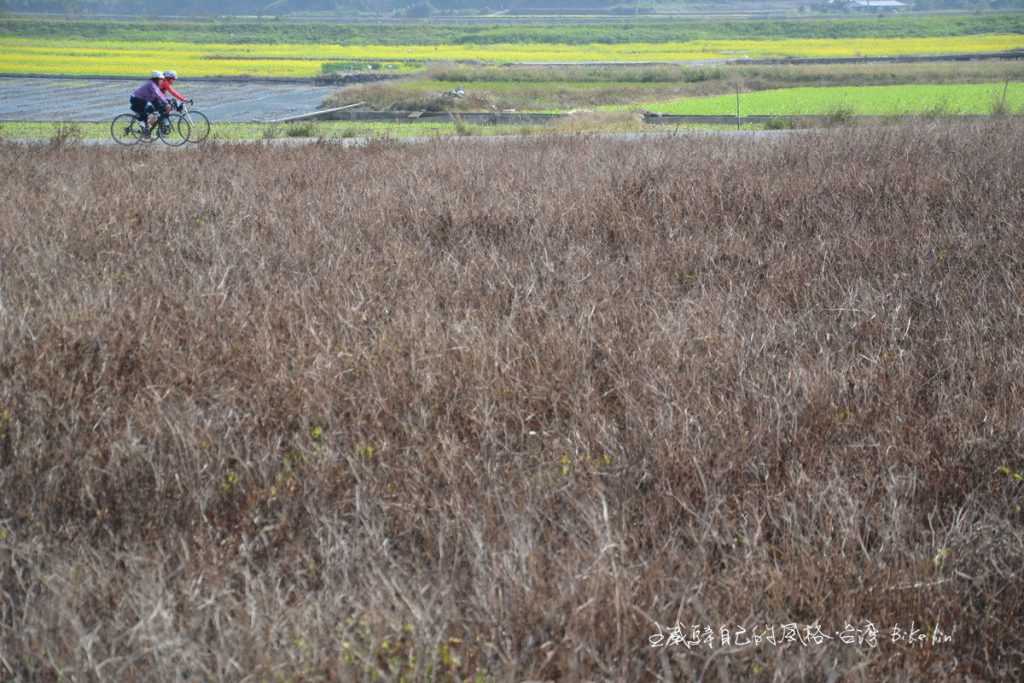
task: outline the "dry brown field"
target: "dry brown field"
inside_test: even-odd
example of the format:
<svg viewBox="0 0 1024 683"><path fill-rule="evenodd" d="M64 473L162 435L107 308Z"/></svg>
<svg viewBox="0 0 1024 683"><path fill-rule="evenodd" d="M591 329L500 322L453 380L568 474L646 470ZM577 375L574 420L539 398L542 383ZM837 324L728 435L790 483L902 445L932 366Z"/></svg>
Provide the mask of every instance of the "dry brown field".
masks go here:
<svg viewBox="0 0 1024 683"><path fill-rule="evenodd" d="M410 145L208 146L178 154L62 143L0 147L0 681L340 681L355 680L862 681L1019 680L1024 674L1024 231L1024 124L994 122L822 130L767 140L700 136L626 141L583 136ZM816 623L831 640L742 643L767 627L805 638ZM715 631L711 644L674 642L695 625ZM892 635L913 625L930 640L911 644Z"/></svg>

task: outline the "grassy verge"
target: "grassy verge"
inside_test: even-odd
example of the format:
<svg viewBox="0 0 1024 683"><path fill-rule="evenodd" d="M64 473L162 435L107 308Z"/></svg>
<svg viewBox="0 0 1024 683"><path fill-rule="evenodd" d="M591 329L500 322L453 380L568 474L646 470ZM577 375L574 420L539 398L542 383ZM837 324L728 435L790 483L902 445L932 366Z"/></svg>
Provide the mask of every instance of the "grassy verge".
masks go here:
<svg viewBox="0 0 1024 683"><path fill-rule="evenodd" d="M187 154L187 172L173 173L173 201L154 198L154 174L166 168L167 154L67 145L0 145L5 200L0 215L0 641L4 669L16 680L598 680L695 679L705 672L720 680L1016 680L1020 664L1024 553L1023 325L1019 293L1024 287L1024 125L1007 119L985 124L830 131L777 141L698 139L621 142L578 137L467 145L215 146ZM691 635L694 624L705 641L690 650L668 638ZM816 634L829 639L803 646L779 639Z"/></svg>
<svg viewBox="0 0 1024 683"><path fill-rule="evenodd" d="M246 123L213 124L209 139L213 142L253 141L294 138L321 138L327 140L354 138L380 139L443 136L475 136L540 135L552 133L615 132L664 132L665 129L646 126L636 116L620 112L583 113L570 119L547 124L525 125L477 125L459 121L387 123L379 122L313 121L278 124ZM107 123L11 122L0 122L0 139L36 141L79 141L106 140L110 138L110 127ZM693 126L713 129L719 127Z"/></svg>
<svg viewBox="0 0 1024 683"><path fill-rule="evenodd" d="M324 106L335 106L361 102L365 103L361 108L380 111L481 111L508 110L546 112L565 111L611 103L629 103L668 97L691 90L684 85L670 83L594 82L538 81L482 81L438 80L431 78L411 78L400 80L356 85L345 87L326 99ZM466 93L460 97L452 97L449 93L458 89Z"/></svg>

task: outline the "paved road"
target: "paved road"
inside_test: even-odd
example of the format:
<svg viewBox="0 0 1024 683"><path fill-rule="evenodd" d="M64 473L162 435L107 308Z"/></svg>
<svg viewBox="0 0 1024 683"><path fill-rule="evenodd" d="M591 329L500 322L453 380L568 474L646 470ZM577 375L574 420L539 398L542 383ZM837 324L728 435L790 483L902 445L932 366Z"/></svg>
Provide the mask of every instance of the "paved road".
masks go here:
<svg viewBox="0 0 1024 683"><path fill-rule="evenodd" d="M107 121L117 114L128 110L128 97L131 90L143 81L66 79L19 77L0 77L0 120L45 121ZM213 121L269 121L316 110L326 97L337 90L337 86L318 86L311 83L285 83L193 82L183 79L176 84L178 90L196 101L196 108L204 112Z"/></svg>

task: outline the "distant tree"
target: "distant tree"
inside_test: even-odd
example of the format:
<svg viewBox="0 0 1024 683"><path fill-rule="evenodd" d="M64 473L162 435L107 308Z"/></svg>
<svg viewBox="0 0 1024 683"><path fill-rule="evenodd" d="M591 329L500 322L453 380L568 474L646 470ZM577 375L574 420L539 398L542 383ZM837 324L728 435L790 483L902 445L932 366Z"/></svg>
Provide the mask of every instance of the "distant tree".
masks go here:
<svg viewBox="0 0 1024 683"><path fill-rule="evenodd" d="M411 18L427 18L434 15L438 10L428 1L423 2L419 2L408 7L403 12L404 15Z"/></svg>

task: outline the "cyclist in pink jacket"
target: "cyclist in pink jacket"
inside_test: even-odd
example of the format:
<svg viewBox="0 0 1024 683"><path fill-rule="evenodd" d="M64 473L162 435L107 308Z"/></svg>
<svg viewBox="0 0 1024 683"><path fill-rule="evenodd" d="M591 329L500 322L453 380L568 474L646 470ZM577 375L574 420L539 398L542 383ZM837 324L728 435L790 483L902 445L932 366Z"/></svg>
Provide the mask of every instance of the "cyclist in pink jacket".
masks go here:
<svg viewBox="0 0 1024 683"><path fill-rule="evenodd" d="M174 70L167 70L163 72L163 79L159 85L162 94L172 96L181 102L187 102L191 104L191 100L176 90L173 85L178 76Z"/></svg>

